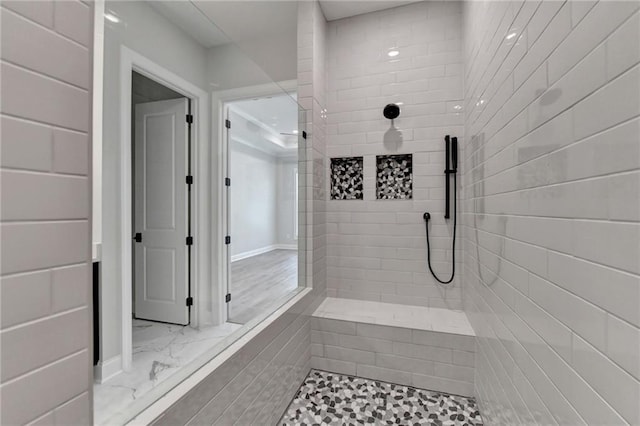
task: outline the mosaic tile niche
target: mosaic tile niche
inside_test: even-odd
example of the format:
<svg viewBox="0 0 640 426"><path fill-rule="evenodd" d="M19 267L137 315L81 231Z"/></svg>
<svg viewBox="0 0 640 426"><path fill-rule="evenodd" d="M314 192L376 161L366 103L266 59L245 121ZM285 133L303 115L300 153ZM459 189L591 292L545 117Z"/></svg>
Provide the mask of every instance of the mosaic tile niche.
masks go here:
<svg viewBox="0 0 640 426"><path fill-rule="evenodd" d="M331 158L331 187L330 194L332 200L363 200L363 157L348 157L346 158Z"/></svg>
<svg viewBox="0 0 640 426"><path fill-rule="evenodd" d="M412 154L405 154L401 155L385 155L376 157L376 199L412 199L412 185L413 181L412 168Z"/></svg>

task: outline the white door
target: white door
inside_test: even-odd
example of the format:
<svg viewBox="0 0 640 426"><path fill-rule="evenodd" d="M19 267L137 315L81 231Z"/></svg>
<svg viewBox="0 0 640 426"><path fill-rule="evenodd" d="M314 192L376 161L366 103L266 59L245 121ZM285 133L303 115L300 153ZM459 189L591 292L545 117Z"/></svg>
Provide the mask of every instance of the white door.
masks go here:
<svg viewBox="0 0 640 426"><path fill-rule="evenodd" d="M135 281L135 318L187 325L189 321L189 313L186 301L188 294L187 265L187 193L186 188L188 127L186 121L188 110L188 99L181 99L146 103L135 105L135 224L134 233L141 233L141 242L135 242L134 259Z"/></svg>

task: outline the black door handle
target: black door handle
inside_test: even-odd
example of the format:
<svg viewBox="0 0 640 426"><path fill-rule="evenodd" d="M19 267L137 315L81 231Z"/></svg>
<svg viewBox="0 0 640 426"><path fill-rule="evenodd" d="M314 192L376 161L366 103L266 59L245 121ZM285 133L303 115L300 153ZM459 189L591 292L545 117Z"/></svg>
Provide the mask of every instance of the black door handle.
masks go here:
<svg viewBox="0 0 640 426"><path fill-rule="evenodd" d="M136 233L134 237L132 238L136 241L134 242L142 242L142 234L140 233Z"/></svg>

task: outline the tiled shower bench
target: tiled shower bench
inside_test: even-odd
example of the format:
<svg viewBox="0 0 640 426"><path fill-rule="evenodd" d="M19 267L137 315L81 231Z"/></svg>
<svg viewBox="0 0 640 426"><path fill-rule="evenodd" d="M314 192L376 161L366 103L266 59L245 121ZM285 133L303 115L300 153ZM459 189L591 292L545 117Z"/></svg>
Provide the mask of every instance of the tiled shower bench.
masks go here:
<svg viewBox="0 0 640 426"><path fill-rule="evenodd" d="M466 315L460 311L338 298L326 298L313 314L311 321L311 368L463 396L474 396L475 335Z"/></svg>

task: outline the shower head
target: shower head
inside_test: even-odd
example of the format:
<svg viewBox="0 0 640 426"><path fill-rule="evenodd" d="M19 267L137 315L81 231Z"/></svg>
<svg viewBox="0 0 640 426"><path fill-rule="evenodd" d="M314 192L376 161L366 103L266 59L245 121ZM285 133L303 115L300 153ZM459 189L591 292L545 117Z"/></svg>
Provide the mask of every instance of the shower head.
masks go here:
<svg viewBox="0 0 640 426"><path fill-rule="evenodd" d="M385 118L393 120L393 119L397 118L400 114L400 109L398 105L393 103L385 106L383 110L383 114Z"/></svg>

